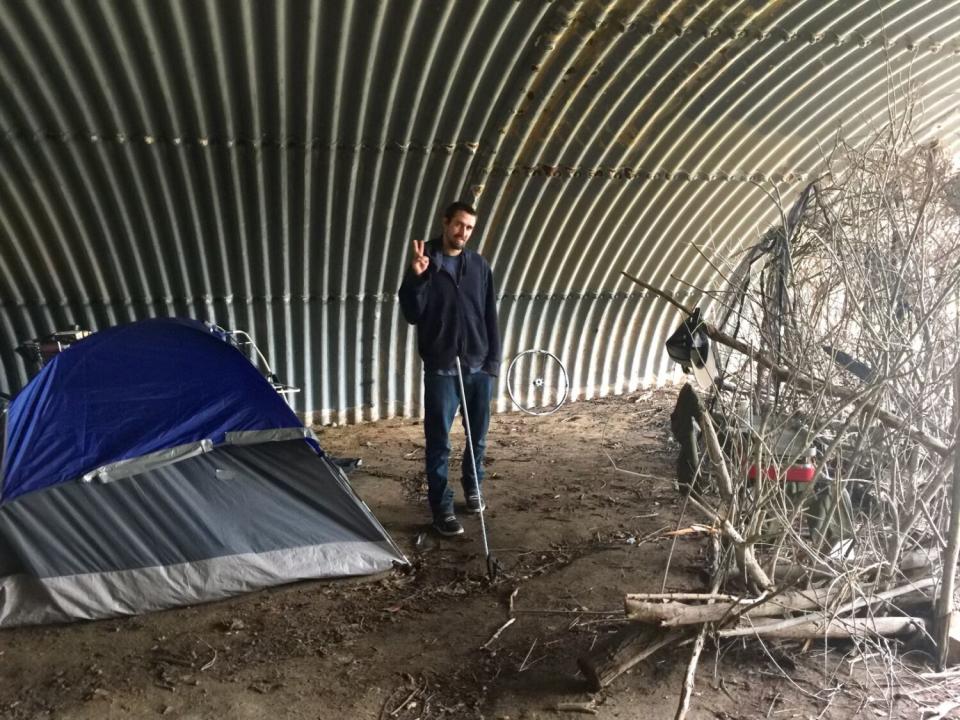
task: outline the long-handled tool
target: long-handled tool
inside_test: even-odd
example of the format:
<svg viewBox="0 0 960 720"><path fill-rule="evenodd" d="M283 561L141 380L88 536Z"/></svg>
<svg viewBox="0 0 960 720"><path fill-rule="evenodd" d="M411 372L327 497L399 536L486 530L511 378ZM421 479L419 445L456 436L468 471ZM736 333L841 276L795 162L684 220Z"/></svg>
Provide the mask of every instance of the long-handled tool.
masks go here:
<svg viewBox="0 0 960 720"><path fill-rule="evenodd" d="M500 574L502 569L500 563L491 553L488 540L484 517L485 504L482 495L476 460L473 448L472 436L461 366L459 357L456 357L456 366L460 392L461 406L466 434L467 446L473 470L473 477L475 481L480 511L480 520L484 551L486 559L488 573L488 577L492 582Z"/></svg>

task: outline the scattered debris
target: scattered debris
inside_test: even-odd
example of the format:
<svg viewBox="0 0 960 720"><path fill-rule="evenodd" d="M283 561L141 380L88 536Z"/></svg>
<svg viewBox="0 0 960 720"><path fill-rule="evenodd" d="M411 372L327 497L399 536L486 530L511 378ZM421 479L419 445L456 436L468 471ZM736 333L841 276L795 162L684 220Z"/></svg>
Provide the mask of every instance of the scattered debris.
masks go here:
<svg viewBox="0 0 960 720"><path fill-rule="evenodd" d="M580 660L581 670L597 689L663 647L694 643L677 713L678 720L687 712L697 660L706 638L757 638L781 638L804 640L852 639L860 660L894 664L898 646L891 638L910 636L939 658L939 668L955 660L959 642L954 587L960 540L960 438L960 366L956 358L959 321L956 289L960 284L960 179L940 145L918 145L908 131L911 107L856 147L839 138L824 161L826 172L786 208L774 186L769 193L781 219L732 266L700 252L727 284L721 291L704 291L704 308L687 306L669 293L628 275L643 288L683 312L682 324L667 342L667 351L697 382L681 389L670 427L680 447L676 480L685 504L706 520L669 531L666 536L706 536L711 592L626 594L625 605L631 624ZM953 709L943 704L929 710L939 717ZM615 471L636 475L618 465L607 453Z"/></svg>
<svg viewBox="0 0 960 720"><path fill-rule="evenodd" d="M557 704L550 709L556 712L571 712L595 715L598 714L595 702L591 701L587 703L563 702Z"/></svg>
<svg viewBox="0 0 960 720"><path fill-rule="evenodd" d="M224 620L221 624L221 628L228 633L237 632L246 628L244 621L235 617L228 620Z"/></svg>
<svg viewBox="0 0 960 720"><path fill-rule="evenodd" d="M512 625L516 621L516 617L512 617L504 623L490 638L482 647L487 650L493 642L497 640L505 629Z"/></svg>

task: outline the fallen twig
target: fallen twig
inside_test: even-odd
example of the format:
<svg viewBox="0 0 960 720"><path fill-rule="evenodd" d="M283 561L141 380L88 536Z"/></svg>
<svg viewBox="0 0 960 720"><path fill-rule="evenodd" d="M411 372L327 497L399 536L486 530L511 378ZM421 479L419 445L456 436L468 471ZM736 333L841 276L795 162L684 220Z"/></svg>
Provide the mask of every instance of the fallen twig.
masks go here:
<svg viewBox="0 0 960 720"><path fill-rule="evenodd" d="M218 657L217 649L210 648L213 650L213 654L210 660L200 667L200 672L204 672L212 668L216 662Z"/></svg>
<svg viewBox="0 0 960 720"><path fill-rule="evenodd" d="M707 626L702 626L696 638L682 687L681 696L675 718L675 720L683 720L687 713L695 679L696 670L703 647L707 631Z"/></svg>
<svg viewBox="0 0 960 720"><path fill-rule="evenodd" d="M512 617L508 620L497 630L494 633L486 643L482 647L486 649L496 640L498 639L504 630L516 622L516 617Z"/></svg>
<svg viewBox="0 0 960 720"><path fill-rule="evenodd" d="M511 616L514 612L514 601L520 589L518 585L510 594L508 600L508 611Z"/></svg>
<svg viewBox="0 0 960 720"><path fill-rule="evenodd" d="M584 615L623 616L623 610L595 611L585 610L553 609L514 609L513 614L534 614L557 615L567 615L571 614Z"/></svg>
<svg viewBox="0 0 960 720"><path fill-rule="evenodd" d="M592 701L588 703L583 703L565 702L557 704L550 709L556 712L574 712L594 715L598 714L595 704Z"/></svg>
<svg viewBox="0 0 960 720"><path fill-rule="evenodd" d="M779 622L767 623L754 623L749 626L719 630L716 635L727 638L753 635L775 637L787 639L868 637L885 636L897 636L926 630L924 619L913 617L839 618L817 614L808 616Z"/></svg>
<svg viewBox="0 0 960 720"><path fill-rule="evenodd" d="M699 662L699 658L703 648L708 627L704 624L697 635L688 665L675 718L675 720L684 720L688 709L695 681L696 670ZM710 591L713 595L718 591L722 578L718 575L713 581ZM714 599L707 602L713 603Z"/></svg>
<svg viewBox="0 0 960 720"><path fill-rule="evenodd" d="M634 623L621 630L605 641L599 647L580 657L577 662L579 668L594 691L598 691L641 661L667 646L679 643L687 634L681 630L663 632L654 627L638 623Z"/></svg>
<svg viewBox="0 0 960 720"><path fill-rule="evenodd" d="M535 638L532 643L520 666L519 667L517 672L520 673L524 672L527 668L527 662L535 647L537 643L537 639Z"/></svg>
<svg viewBox="0 0 960 720"><path fill-rule="evenodd" d="M652 602L637 600L638 595L628 594L625 598L625 610L627 617L638 621L652 623L667 627L720 621L728 617L735 618L739 616L750 618L772 617L788 611L801 611L827 608L841 598L845 588L841 586L817 589L785 591L768 597L734 599L707 605L692 605L678 601ZM838 607L837 613L878 604L909 593L920 591L935 584L934 577L898 587L882 593L862 596Z"/></svg>
<svg viewBox="0 0 960 720"><path fill-rule="evenodd" d="M669 600L676 601L705 601L709 600L730 601L739 601L738 596L729 594L676 592L674 593L666 592L664 593L630 593L626 595L627 600L644 601Z"/></svg>
<svg viewBox="0 0 960 720"><path fill-rule="evenodd" d="M422 693L425 687L415 687L409 694L393 711L389 713L389 717L397 717L401 711L419 695Z"/></svg>

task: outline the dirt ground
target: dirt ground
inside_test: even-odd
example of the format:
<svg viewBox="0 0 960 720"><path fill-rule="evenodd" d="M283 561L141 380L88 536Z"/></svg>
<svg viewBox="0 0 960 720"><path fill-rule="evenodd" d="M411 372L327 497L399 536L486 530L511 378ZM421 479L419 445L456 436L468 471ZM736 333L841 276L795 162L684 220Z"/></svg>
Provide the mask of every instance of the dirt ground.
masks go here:
<svg viewBox="0 0 960 720"><path fill-rule="evenodd" d="M51 627L13 629L0 633L0 718L138 718L158 716L207 720L305 718L322 720L472 718L522 720L559 717L674 718L690 648L672 649L639 664L600 693L589 693L575 661L622 626L624 593L703 589L703 539L695 534L672 537L666 533L701 519L680 516L680 500L672 484L675 447L668 427L675 387L570 404L548 418L506 413L493 418L488 447L485 515L493 552L505 572L495 583L488 580L478 517L461 516L467 533L450 541L429 533L425 494L422 429L417 421L393 420L357 426L317 429L324 448L334 455L364 458L350 480L411 561L410 570L367 581L309 582L254 593L227 601L129 618ZM766 648L754 642L705 647L698 672L689 718L833 718L890 716L883 698L892 692L852 677L842 649L799 652L797 644ZM918 706L907 698L894 703L892 716L918 717ZM633 474L615 471L604 450ZM456 462L462 445L462 432L454 438Z"/></svg>

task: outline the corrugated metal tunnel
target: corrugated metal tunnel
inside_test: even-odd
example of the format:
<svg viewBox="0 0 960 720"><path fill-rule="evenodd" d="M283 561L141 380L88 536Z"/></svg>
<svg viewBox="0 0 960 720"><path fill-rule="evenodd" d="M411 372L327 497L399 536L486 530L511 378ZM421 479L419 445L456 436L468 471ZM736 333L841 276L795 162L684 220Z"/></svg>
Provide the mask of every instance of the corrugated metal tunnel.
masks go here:
<svg viewBox="0 0 960 720"><path fill-rule="evenodd" d="M458 196L476 202L480 215L473 245L491 261L497 279L506 358L536 346L560 355L570 374L573 399L629 390L672 372L661 345L678 318L619 275L622 269L681 296L716 279L697 247L728 256L777 218L768 191L776 186L788 201L820 168L822 148L841 130L849 139L864 135L909 95L919 100L918 133L960 151L960 2L953 0L704 0L419 2L412 0L283 2L102 0L47 2L7 0L0 9L0 387L16 391L28 377L14 349L21 341L75 324L94 329L149 316L184 315L250 331L282 377L302 387L295 408L316 421L348 422L418 412L421 379L412 330L401 319L395 293L408 260L410 240L438 234L440 208Z"/></svg>

